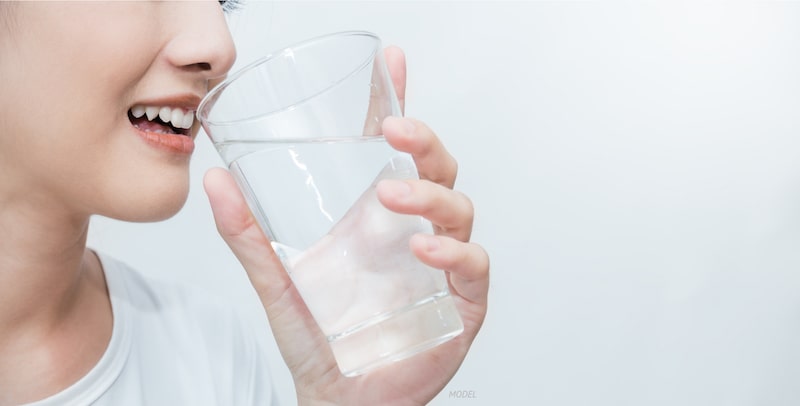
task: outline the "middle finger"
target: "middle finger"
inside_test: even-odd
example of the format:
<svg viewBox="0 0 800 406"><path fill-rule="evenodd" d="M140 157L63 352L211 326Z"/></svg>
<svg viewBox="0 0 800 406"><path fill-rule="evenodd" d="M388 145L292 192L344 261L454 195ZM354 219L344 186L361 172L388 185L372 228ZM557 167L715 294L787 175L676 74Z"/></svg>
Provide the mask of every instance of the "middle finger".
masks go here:
<svg viewBox="0 0 800 406"><path fill-rule="evenodd" d="M376 186L377 196L381 203L390 210L403 214L419 215L431 221L439 235L445 235L464 242L469 241L472 229L474 210L471 200L463 194L439 184L425 180L387 180L380 181Z"/></svg>

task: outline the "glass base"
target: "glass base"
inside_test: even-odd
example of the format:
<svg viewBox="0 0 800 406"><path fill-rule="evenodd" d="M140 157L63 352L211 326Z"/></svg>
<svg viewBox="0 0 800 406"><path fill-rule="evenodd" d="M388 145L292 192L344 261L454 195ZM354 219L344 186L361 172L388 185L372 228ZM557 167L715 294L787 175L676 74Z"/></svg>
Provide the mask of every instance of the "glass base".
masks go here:
<svg viewBox="0 0 800 406"><path fill-rule="evenodd" d="M348 377L360 375L377 368L409 357L436 346L458 336L463 330L463 325L452 297L447 292L443 295L431 297L407 307L364 323L349 331L327 338L342 374Z"/></svg>

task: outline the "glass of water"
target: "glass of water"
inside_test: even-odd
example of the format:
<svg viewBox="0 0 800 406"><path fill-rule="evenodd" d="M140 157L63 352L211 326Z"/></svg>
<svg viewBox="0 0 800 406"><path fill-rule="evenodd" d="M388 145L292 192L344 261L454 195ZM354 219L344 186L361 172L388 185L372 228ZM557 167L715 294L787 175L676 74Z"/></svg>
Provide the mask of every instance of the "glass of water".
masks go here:
<svg viewBox="0 0 800 406"><path fill-rule="evenodd" d="M381 135L381 123L385 117L402 115L384 59L380 38L368 32L342 32L312 39L266 56L233 74L209 93L198 108L198 118L236 180L252 210L318 325L326 336L342 374L351 377L429 349L458 335L464 330L443 272L421 263L409 249L409 238L417 232L433 233L431 224L421 217L394 213L379 204L374 185L382 179L411 179L419 177L410 155L393 150Z"/></svg>

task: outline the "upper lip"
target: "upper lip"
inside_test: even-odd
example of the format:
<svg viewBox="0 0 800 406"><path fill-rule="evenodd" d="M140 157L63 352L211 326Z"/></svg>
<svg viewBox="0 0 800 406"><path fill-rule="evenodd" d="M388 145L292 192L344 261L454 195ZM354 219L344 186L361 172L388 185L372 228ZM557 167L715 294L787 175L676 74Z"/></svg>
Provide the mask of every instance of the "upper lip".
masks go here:
<svg viewBox="0 0 800 406"><path fill-rule="evenodd" d="M182 94L177 94L169 96L152 98L138 101L132 105L154 106L177 107L185 110L196 111L203 97L193 93L184 93Z"/></svg>

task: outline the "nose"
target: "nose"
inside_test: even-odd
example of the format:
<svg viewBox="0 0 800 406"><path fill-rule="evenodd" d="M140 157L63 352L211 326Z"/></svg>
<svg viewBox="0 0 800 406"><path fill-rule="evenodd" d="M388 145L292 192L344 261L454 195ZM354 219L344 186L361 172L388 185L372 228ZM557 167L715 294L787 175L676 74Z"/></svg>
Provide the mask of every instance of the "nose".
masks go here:
<svg viewBox="0 0 800 406"><path fill-rule="evenodd" d="M207 80L222 77L231 69L236 57L236 53L233 41L222 11L218 1L193 1L189 2L173 2L167 3L176 9L166 15L181 15L180 22L176 24L173 20L168 23L172 27L173 35L163 51L171 65L183 71L198 73Z"/></svg>

